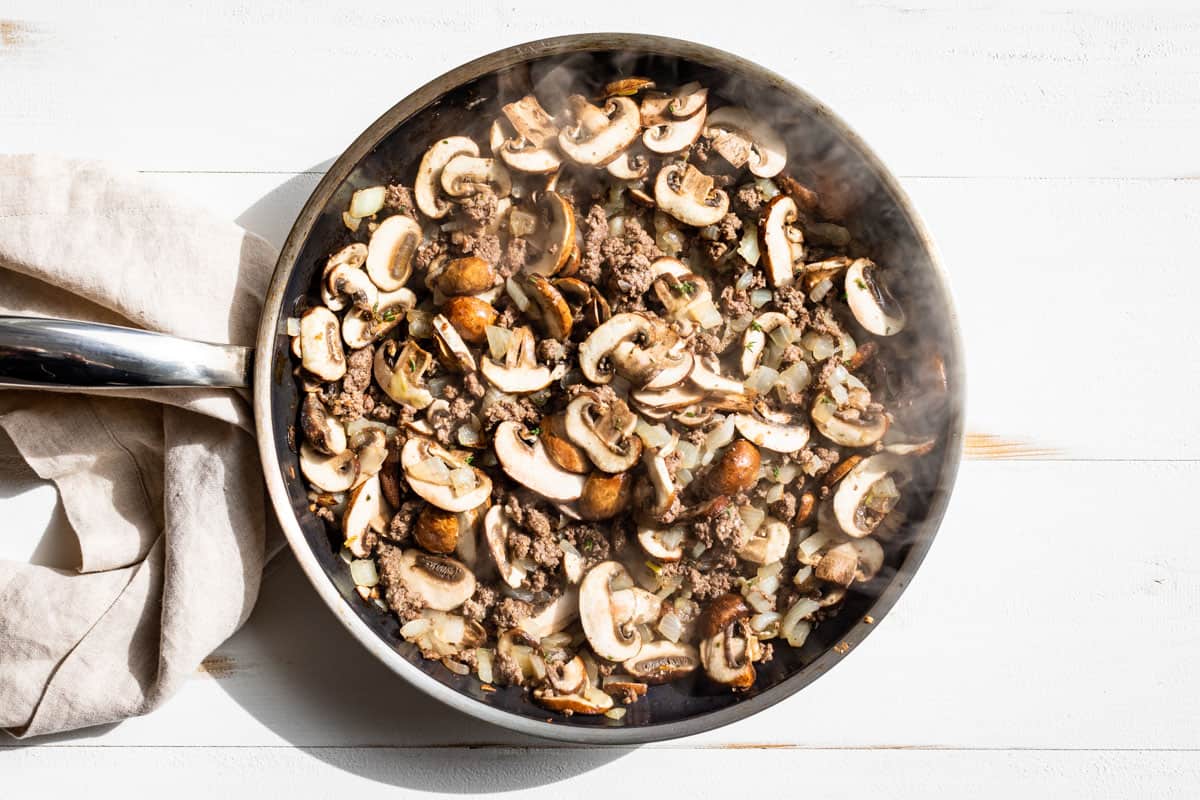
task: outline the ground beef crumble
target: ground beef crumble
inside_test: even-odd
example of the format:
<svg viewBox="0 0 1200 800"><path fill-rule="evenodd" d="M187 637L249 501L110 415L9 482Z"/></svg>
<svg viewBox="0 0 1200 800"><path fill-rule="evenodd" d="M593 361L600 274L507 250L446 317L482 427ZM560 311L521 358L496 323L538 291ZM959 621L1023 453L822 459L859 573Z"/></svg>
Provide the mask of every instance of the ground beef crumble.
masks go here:
<svg viewBox="0 0 1200 800"><path fill-rule="evenodd" d="M610 303L613 299L613 312L644 307L643 296L652 284L654 277L649 265L663 254L651 236L636 219L627 218L621 236L608 236L600 246L608 272L606 283L611 292Z"/></svg>
<svg viewBox="0 0 1200 800"><path fill-rule="evenodd" d="M484 185L474 193L467 196L460 201L459 211L461 216L475 225L482 226L488 226L495 222L498 211L498 198L490 186Z"/></svg>
<svg viewBox="0 0 1200 800"><path fill-rule="evenodd" d="M398 543L407 542L410 538L421 508L425 505L423 501L415 500L406 500L393 515L388 525L387 538Z"/></svg>
<svg viewBox="0 0 1200 800"><path fill-rule="evenodd" d="M471 621L482 623L496 603L497 599L497 591L482 583L477 583L475 591L472 596L462 605L462 613L465 618Z"/></svg>
<svg viewBox="0 0 1200 800"><path fill-rule="evenodd" d="M416 218L416 206L410 189L402 184L391 184L386 187L384 203L385 208L393 209L405 215Z"/></svg>
<svg viewBox="0 0 1200 800"><path fill-rule="evenodd" d="M609 234L609 227L606 214L601 206L595 205L590 208L584 223L584 246L580 266L577 275L581 280L590 283L594 283L599 280L604 259L602 248Z"/></svg>
<svg viewBox="0 0 1200 800"><path fill-rule="evenodd" d="M542 413L531 401L524 397L512 399L501 399L494 402L482 413L482 421L485 428L489 430L493 428L501 422L512 420L529 427L541 419Z"/></svg>
<svg viewBox="0 0 1200 800"><path fill-rule="evenodd" d="M420 599L413 596L404 586L400 577L401 548L384 542L377 549L377 561L380 584L383 589L383 599L402 622L407 622L419 616L423 605Z"/></svg>
<svg viewBox="0 0 1200 800"><path fill-rule="evenodd" d="M735 211L744 216L755 216L761 211L765 204L764 198L760 189L756 184L748 184L739 188L733 195L732 204Z"/></svg>
<svg viewBox="0 0 1200 800"><path fill-rule="evenodd" d="M475 256L483 259L494 265L499 264L503 253L499 238L496 234L488 233L484 231L463 231L453 231L450 236L450 245L455 254L461 256Z"/></svg>
<svg viewBox="0 0 1200 800"><path fill-rule="evenodd" d="M530 603L510 597L505 597L492 609L490 618L494 626L501 631L509 630L515 627L523 620L532 615L533 607Z"/></svg>
<svg viewBox="0 0 1200 800"><path fill-rule="evenodd" d="M372 379L374 348L370 345L350 352L346 359L347 371L342 380L340 392L333 398L329 405L330 412L349 420L357 419L363 416L368 398L367 391Z"/></svg>

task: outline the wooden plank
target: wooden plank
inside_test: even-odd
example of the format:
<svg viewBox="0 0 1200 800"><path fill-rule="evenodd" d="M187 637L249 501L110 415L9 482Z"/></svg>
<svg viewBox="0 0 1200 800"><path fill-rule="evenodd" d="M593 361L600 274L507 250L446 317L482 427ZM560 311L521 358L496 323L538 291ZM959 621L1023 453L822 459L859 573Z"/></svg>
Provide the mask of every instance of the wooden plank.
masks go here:
<svg viewBox="0 0 1200 800"><path fill-rule="evenodd" d="M766 796L785 788L815 797L850 800L870 796L902 800L948 797L1006 800L1014 796L1101 799L1150 797L1172 800L1194 797L1200 785L1200 757L1194 752L1128 752L896 751L568 749L534 753L524 750L304 748L296 749L150 747L127 750L32 748L0 753L6 788L14 796L35 796L52 786L54 796L82 795L102 800L164 792L179 800L210 798L215 795L242 796L253 788L288 797L341 797L390 791L389 796L520 793L521 798L562 798L566 780L572 797L610 797L616 787L670 786L671 796Z"/></svg>
<svg viewBox="0 0 1200 800"><path fill-rule="evenodd" d="M682 13L677 6L621 0L583 8L542 0L517 5L457 0L428 5L339 2L307 4L301 13L284 0L246 4L238 0L173 5L171 14L152 13L138 0L122 0L91 8L33 0L10 0L2 13L9 32L0 48L0 120L4 149L83 152L154 169L306 170L339 152L372 120L411 90L463 61L507 45L549 35L625 26L699 40L752 57L806 87L853 124L901 175L1181 176L1197 174L1193 144L1200 130L1200 13L1194 6L1148 10L1132 0L1098 7L1083 1L976 8L896 0L855 6L811 2L779 5L781 24L758 26L750 43L743 25L717 23L709 14Z"/></svg>
<svg viewBox="0 0 1200 800"><path fill-rule="evenodd" d="M1193 546L1200 532L1191 507L1192 488L1200 477L1198 463L1060 462L995 461L965 464L943 531L909 590L875 633L840 666L795 697L753 718L673 746L780 745L831 748L890 747L1200 749L1200 703L1190 667L1200 656L1195 620L1200 613L1200 550ZM107 746L442 746L465 743L499 745L525 741L444 708L393 676L345 633L316 597L289 557L272 569L252 619L164 709L107 730L42 740L49 746L85 743Z"/></svg>

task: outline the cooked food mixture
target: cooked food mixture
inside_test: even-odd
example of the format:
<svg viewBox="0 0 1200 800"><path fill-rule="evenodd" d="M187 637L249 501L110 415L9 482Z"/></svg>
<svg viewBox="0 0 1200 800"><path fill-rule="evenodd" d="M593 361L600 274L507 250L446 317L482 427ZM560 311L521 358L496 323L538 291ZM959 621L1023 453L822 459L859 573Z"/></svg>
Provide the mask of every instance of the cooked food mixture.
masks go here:
<svg viewBox="0 0 1200 800"><path fill-rule="evenodd" d="M458 135L434 141L407 182L358 189L343 216L347 245L332 253L306 310L288 325L304 391L297 439L312 510L328 524L363 599L400 618L400 636L459 675L476 674L485 687L520 685L541 707L566 714L607 714L616 720L653 685L692 676L735 691L748 689L775 647L800 647L813 627L836 612L849 587L875 580L888 560L884 544L901 526L906 485L916 461L936 444L901 418L918 416L913 398L945 390L941 362L905 347L906 314L884 283L903 289L903 265L878 265L790 165L784 140L759 110L714 102L701 84L661 87L645 79L623 78L596 95L573 94L549 110L532 94L498 108L486 143Z"/></svg>

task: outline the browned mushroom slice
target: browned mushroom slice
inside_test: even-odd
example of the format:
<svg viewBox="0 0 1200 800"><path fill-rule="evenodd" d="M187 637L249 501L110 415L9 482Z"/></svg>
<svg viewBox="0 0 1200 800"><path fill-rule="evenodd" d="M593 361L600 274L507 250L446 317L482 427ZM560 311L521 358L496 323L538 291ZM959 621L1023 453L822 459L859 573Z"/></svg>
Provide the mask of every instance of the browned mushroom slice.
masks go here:
<svg viewBox="0 0 1200 800"><path fill-rule="evenodd" d="M348 449L336 455L328 456L317 452L309 443L303 443L300 450L300 464L302 474L312 485L324 491L334 493L346 491L351 488L359 472L358 458L354 451Z"/></svg>
<svg viewBox="0 0 1200 800"><path fill-rule="evenodd" d="M571 95L567 101L569 111L574 121L574 125L561 131L558 138L560 148L573 162L593 166L603 166L613 160L633 142L640 129L640 116L637 104L627 97L613 97L607 100L603 109L593 105L582 95Z"/></svg>
<svg viewBox="0 0 1200 800"><path fill-rule="evenodd" d="M375 230L370 239L366 261L366 269L372 282L382 290L392 292L403 287L411 275L414 259L422 238L421 226L410 216L399 214L385 219Z"/></svg>
<svg viewBox="0 0 1200 800"><path fill-rule="evenodd" d="M674 93L667 95L648 95L643 99L640 109L641 123L647 129L643 135L643 142L650 151L662 154L675 153L683 150L695 142L704 130L707 116L707 90L698 83L692 82L679 87Z"/></svg>
<svg viewBox="0 0 1200 800"><path fill-rule="evenodd" d="M613 702L612 697L597 687L588 687L583 694L557 695L548 694L543 690L536 690L533 694L535 701L546 708L555 711L587 715L596 715L603 714L613 708Z"/></svg>
<svg viewBox="0 0 1200 800"><path fill-rule="evenodd" d="M330 310L322 306L316 306L305 312L300 319L300 334L301 362L304 369L325 381L339 380L346 372L346 360L342 345L338 319Z"/></svg>
<svg viewBox="0 0 1200 800"><path fill-rule="evenodd" d="M631 97L642 91L654 89L656 85L652 79L638 76L631 76L612 81L606 84L602 94L603 98L618 96Z"/></svg>
<svg viewBox="0 0 1200 800"><path fill-rule="evenodd" d="M789 286L794 282L797 265L803 265L805 254L803 232L794 224L799 216L795 201L789 195L778 195L770 200L760 215L758 230L759 248L766 270L766 277L769 285L774 288Z"/></svg>
<svg viewBox="0 0 1200 800"><path fill-rule="evenodd" d="M650 165L649 160L644 154L626 151L607 165L606 169L610 175L619 180L628 181L639 181L648 175Z"/></svg>
<svg viewBox="0 0 1200 800"><path fill-rule="evenodd" d="M805 264L803 276L803 288L810 296L824 282L828 280L831 288L834 279L852 263L848 257L839 256L822 261ZM819 301L820 297L814 297Z"/></svg>
<svg viewBox="0 0 1200 800"><path fill-rule="evenodd" d="M557 130L550 115L543 109L535 96L527 95L519 100L505 105L501 109L516 136L507 136L499 119L491 127L490 140L493 153L503 160L507 166L517 171L536 174L552 173L562 164L556 147Z"/></svg>
<svg viewBox="0 0 1200 800"><path fill-rule="evenodd" d="M583 476L562 469L550 459L541 441L531 437L515 421L505 421L498 426L493 437L493 449L499 462L509 477L547 499L567 502L576 500L582 495L585 480Z"/></svg>
<svg viewBox="0 0 1200 800"><path fill-rule="evenodd" d="M740 358L740 365L743 375L748 377L758 365L762 355L766 348L768 335L782 326L790 325L790 319L784 314L777 311L761 313L744 332L742 354Z"/></svg>
<svg viewBox="0 0 1200 800"><path fill-rule="evenodd" d="M725 629L701 641L699 651L701 661L709 678L715 682L736 689L744 689L753 685L756 675L754 663L759 647L757 638L751 633L744 620L729 624Z"/></svg>
<svg viewBox="0 0 1200 800"><path fill-rule="evenodd" d="M450 159L445 165L440 174L440 182L443 190L452 197L459 198L475 194L488 186L498 198L507 197L511 192L511 178L503 163L495 159L459 154Z"/></svg>
<svg viewBox="0 0 1200 800"><path fill-rule="evenodd" d="M695 647L687 644L662 640L644 644L636 656L625 661L622 666L630 674L647 684L657 684L668 683L683 677L692 672L700 665L699 653Z"/></svg>
<svg viewBox="0 0 1200 800"><path fill-rule="evenodd" d="M869 332L879 336L890 336L900 332L906 325L906 315L890 292L879 274L879 268L868 259L857 259L847 269L845 283L847 302L857 321Z"/></svg>
<svg viewBox="0 0 1200 800"><path fill-rule="evenodd" d="M655 184L655 201L658 208L687 225L702 227L715 224L721 220L728 211L730 197L722 190L715 188L713 178L702 173L693 166L681 161L663 167L659 172Z"/></svg>
<svg viewBox="0 0 1200 800"><path fill-rule="evenodd" d="M563 469L576 474L585 474L592 469L591 464L583 450L570 441L566 433L564 416L559 414L542 417L540 438L550 458Z"/></svg>
<svg viewBox="0 0 1200 800"><path fill-rule="evenodd" d="M546 276L554 275L563 269L574 250L576 225L574 209L566 198L556 192L548 191L542 194L537 203L538 220L534 233L527 239L538 252L537 256L525 265L524 271Z"/></svg>
<svg viewBox="0 0 1200 800"><path fill-rule="evenodd" d="M509 516L501 506L497 505L489 509L484 518L484 533L488 551L503 581L512 588L519 588L525 581L527 573L526 568L510 559L508 551L508 538L514 530L514 526Z"/></svg>
<svg viewBox="0 0 1200 800"><path fill-rule="evenodd" d="M747 490L757 482L759 476L761 461L760 453L754 445L743 439L735 439L724 451L708 475L706 484L711 496L718 495L734 495Z"/></svg>
<svg viewBox="0 0 1200 800"><path fill-rule="evenodd" d="M395 341L384 342L374 353L373 375L380 388L394 401L420 409L427 407L433 400L432 394L424 385L424 375L432 362L432 355L418 346L411 338L399 349Z"/></svg>
<svg viewBox="0 0 1200 800"><path fill-rule="evenodd" d="M638 541L644 551L650 556L660 562L676 562L682 559L683 553L683 545L686 535L686 531L684 527L677 525L667 528L661 528L642 525L638 525Z"/></svg>
<svg viewBox="0 0 1200 800"><path fill-rule="evenodd" d="M847 447L868 447L881 440L888 430L889 422L887 415L881 412L866 413L861 411L854 416L847 416L827 393L822 392L813 400L811 416L820 433L834 443Z"/></svg>
<svg viewBox="0 0 1200 800"><path fill-rule="evenodd" d="M592 568L585 577L580 588L580 619L589 644L598 656L613 661L624 661L637 655L642 645L642 637L637 625L657 618L662 602L653 594L632 585L632 579L624 566L614 561L606 561Z"/></svg>
<svg viewBox="0 0 1200 800"><path fill-rule="evenodd" d="M326 271L322 288L322 298L327 297L336 302L339 308L344 308L346 304L343 298L347 298L356 309L371 311L378 303L379 290L365 271L359 266L355 266L345 263L341 263Z"/></svg>
<svg viewBox="0 0 1200 800"><path fill-rule="evenodd" d="M431 280L432 286L447 296L475 295L486 291L498 284L499 278L494 268L487 260L474 256L468 256L448 261Z"/></svg>
<svg viewBox="0 0 1200 800"><path fill-rule="evenodd" d="M845 534L854 538L860 538L870 535L884 518L898 503L900 495L890 475L902 471L904 464L903 457L884 452L862 459L838 485L833 499L832 508L837 524Z"/></svg>
<svg viewBox="0 0 1200 800"><path fill-rule="evenodd" d="M597 471L589 474L585 483L582 494L578 501L577 506L580 517L587 521L600 521L610 519L628 510L632 487L632 475L628 472L609 474Z"/></svg>
<svg viewBox="0 0 1200 800"><path fill-rule="evenodd" d="M597 392L583 390L568 404L565 414L565 430L569 439L584 451L597 468L609 473L620 473L633 467L641 456L642 444L640 437L632 435L637 423L637 418L620 398L613 396L611 400L602 398Z"/></svg>
<svg viewBox="0 0 1200 800"><path fill-rule="evenodd" d="M486 342L486 328L495 322L497 315L495 308L489 303L476 297L468 296L450 297L442 307L442 313L464 341L476 345Z"/></svg>
<svg viewBox="0 0 1200 800"><path fill-rule="evenodd" d="M771 410L764 407L757 409L755 413L740 413L735 416L735 427L741 435L759 447L779 453L794 453L806 446L810 435L808 426L798 419L785 412Z"/></svg>
<svg viewBox="0 0 1200 800"><path fill-rule="evenodd" d="M566 300L556 287L543 275L536 273L527 273L525 281L528 295L533 301L526 314L537 308L537 317L550 338L566 341L570 336L574 319Z"/></svg>
<svg viewBox="0 0 1200 800"><path fill-rule="evenodd" d="M855 579L858 568L858 557L856 548L849 542L844 542L825 551L815 565L814 572L817 578L847 588Z"/></svg>
<svg viewBox="0 0 1200 800"><path fill-rule="evenodd" d="M418 545L432 553L439 554L449 554L456 552L460 531L460 514L456 512L449 512L432 505L425 505L419 513L414 530L414 537Z"/></svg>
<svg viewBox="0 0 1200 800"><path fill-rule="evenodd" d="M315 393L310 393L305 396L300 415L301 428L306 439L316 451L328 455L337 455L347 448L347 438L345 428L340 422L330 416L327 409Z"/></svg>
<svg viewBox="0 0 1200 800"><path fill-rule="evenodd" d="M430 219L440 219L449 212L452 205L440 197L441 177L445 165L458 155L478 156L479 152L478 146L468 137L456 136L440 140L430 147L422 158L413 185L414 198L419 210Z"/></svg>
<svg viewBox="0 0 1200 800"><path fill-rule="evenodd" d="M373 474L350 492L342 520L342 529L345 547L354 555L360 558L368 557L370 553L366 545L368 531L383 532L390 517L386 501L383 496L378 476Z"/></svg>
<svg viewBox="0 0 1200 800"><path fill-rule="evenodd" d="M713 148L735 167L746 165L755 176L765 178L773 177L783 170L787 162L787 150L783 139L771 126L748 110L737 106L725 106L709 113L705 135L713 139Z"/></svg>
<svg viewBox="0 0 1200 800"><path fill-rule="evenodd" d="M408 591L417 596L426 607L441 611L449 611L462 605L475 592L476 580L473 574L461 563L454 559L433 555L410 549L402 553L399 570L400 581Z"/></svg>

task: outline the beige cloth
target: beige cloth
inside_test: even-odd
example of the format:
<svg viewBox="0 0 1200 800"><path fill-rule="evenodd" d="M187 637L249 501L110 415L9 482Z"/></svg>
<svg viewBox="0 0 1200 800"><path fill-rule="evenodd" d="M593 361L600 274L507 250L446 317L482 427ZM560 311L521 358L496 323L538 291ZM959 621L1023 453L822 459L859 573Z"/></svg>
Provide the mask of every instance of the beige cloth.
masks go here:
<svg viewBox="0 0 1200 800"><path fill-rule="evenodd" d="M78 538L82 562L75 571L0 561L0 727L21 736L75 729L146 713L166 700L197 668L203 658L240 627L254 606L265 558L266 506L247 398L230 390L125 391L92 395L0 390L0 425L33 471L56 484L66 517ZM133 175L122 175L96 164L33 156L0 157L0 313L64 317L138 326L205 341L253 344L264 289L276 256L267 243L235 226L189 207ZM29 535L19 519L0 519L0 536Z"/></svg>

